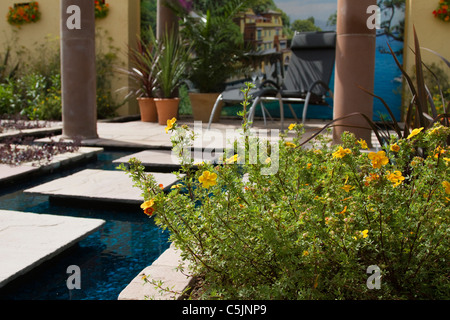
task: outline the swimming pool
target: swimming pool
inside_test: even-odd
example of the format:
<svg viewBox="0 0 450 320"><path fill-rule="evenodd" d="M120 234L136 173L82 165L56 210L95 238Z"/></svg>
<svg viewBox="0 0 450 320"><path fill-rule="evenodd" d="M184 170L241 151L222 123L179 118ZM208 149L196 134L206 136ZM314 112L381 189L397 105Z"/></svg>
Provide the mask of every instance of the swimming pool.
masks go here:
<svg viewBox="0 0 450 320"><path fill-rule="evenodd" d="M93 169L114 170L115 166L112 161L127 154L123 152L104 152L98 156L97 161L78 168L50 175L7 190L2 190L0 194L0 209L90 218L102 219L106 221L105 225L99 230L86 238L69 250L4 288L0 289L0 300L116 300L121 291L146 267L159 257L169 247L168 238L168 233L162 231L154 224L152 219L143 214L140 208L99 208L88 206L76 206L51 203L47 196L24 194L24 190L39 184L86 169ZM67 268L72 265L80 266L81 276L81 290L68 290L66 281L70 275L66 273Z"/></svg>

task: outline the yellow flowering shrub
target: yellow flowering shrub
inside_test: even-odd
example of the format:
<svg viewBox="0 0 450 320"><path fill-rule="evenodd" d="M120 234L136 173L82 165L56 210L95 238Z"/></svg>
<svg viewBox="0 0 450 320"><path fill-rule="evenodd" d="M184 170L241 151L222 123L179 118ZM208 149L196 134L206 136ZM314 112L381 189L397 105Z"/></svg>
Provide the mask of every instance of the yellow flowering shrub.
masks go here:
<svg viewBox="0 0 450 320"><path fill-rule="evenodd" d="M449 210L450 172L448 160L450 150L446 142L450 129L440 126L420 132L406 139L391 138L382 150L365 152L365 142L346 132L342 137L342 145L332 146L324 136L317 136L308 148L301 147L302 125L296 125L289 129L297 134L288 144L285 135L281 135L277 154L272 151L267 157L272 160L249 163L248 157L241 163L236 163L234 158L220 164L202 163L195 167L188 162L180 172L180 184L165 194L143 170L142 165L135 159L130 161L128 172L143 191L145 201L153 200L155 222L171 234L171 240L189 264L191 275L202 278L202 298L217 299L439 299L450 297L448 257L450 222ZM381 271L379 290L368 285L369 271L375 266ZM271 175L262 175L261 170L279 159L279 170ZM434 152L422 155L419 162L417 152L425 147L429 150L441 150L436 158ZM251 150L252 139L247 139L246 150ZM186 127L184 137L193 137ZM175 144L187 142L177 138ZM171 130L178 130L175 122Z"/></svg>

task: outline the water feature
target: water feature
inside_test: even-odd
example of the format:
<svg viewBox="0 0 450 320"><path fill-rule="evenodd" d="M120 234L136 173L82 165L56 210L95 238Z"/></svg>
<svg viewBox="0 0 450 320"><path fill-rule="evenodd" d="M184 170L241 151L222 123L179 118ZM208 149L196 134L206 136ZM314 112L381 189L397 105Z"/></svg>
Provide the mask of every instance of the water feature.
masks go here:
<svg viewBox="0 0 450 320"><path fill-rule="evenodd" d="M0 209L38 213L102 219L107 223L99 230L80 242L75 246L64 253L0 290L0 299L19 300L115 300L122 291L140 271L149 265L168 248L168 234L156 227L152 220L143 214L140 208L118 207L100 207L89 205L81 205L58 203L52 203L47 196L25 194L22 190L86 169L116 170L112 161L127 154L123 152L105 152L99 155L97 162L73 169L43 177L19 186L0 191ZM79 266L81 271L81 290L68 290L66 282L69 276L66 269L73 264Z"/></svg>

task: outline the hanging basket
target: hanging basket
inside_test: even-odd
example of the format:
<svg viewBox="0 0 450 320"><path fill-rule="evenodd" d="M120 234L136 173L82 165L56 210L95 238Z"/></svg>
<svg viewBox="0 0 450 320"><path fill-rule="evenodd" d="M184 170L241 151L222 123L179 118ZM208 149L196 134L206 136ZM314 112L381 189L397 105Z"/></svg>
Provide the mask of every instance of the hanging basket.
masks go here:
<svg viewBox="0 0 450 320"><path fill-rule="evenodd" d="M439 5L437 9L433 11L434 16L439 19L445 22L450 22L450 1L440 0L439 3Z"/></svg>
<svg viewBox="0 0 450 320"><path fill-rule="evenodd" d="M104 0L94 0L95 10L95 18L98 19L106 18L109 12L109 4L104 2L106 1Z"/></svg>
<svg viewBox="0 0 450 320"><path fill-rule="evenodd" d="M33 2L16 4L15 3L14 7L9 7L9 11L7 15L7 21L12 25L16 26L20 26L27 23L34 23L40 20L41 14L39 10L39 6L38 2L34 1Z"/></svg>

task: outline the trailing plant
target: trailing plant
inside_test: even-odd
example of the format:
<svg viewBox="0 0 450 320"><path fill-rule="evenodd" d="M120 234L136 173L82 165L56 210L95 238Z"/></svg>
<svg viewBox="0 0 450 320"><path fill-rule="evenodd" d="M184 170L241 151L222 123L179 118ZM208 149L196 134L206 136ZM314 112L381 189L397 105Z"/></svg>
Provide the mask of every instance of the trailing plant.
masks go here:
<svg viewBox="0 0 450 320"><path fill-rule="evenodd" d="M128 168L121 166L132 178L136 186L142 190L143 199L142 210L162 228L170 230L170 239L179 250L193 275L201 278L200 299L448 299L450 295L450 276L448 267L450 218L450 149L446 142L450 129L436 122L430 130L415 129L406 137L399 137L393 134L379 152L366 152L367 143L348 133L344 133L341 145L332 145L324 135L317 135L306 148L299 146L304 132L302 126L293 124L288 128L295 137L288 142L286 134L281 134L279 141L270 143L252 135L245 120L237 149L228 150L220 165L206 162L194 165L190 157L183 157L183 150L191 145L196 134L186 126L180 126L172 120L165 131L172 132L173 152L180 156L182 168L177 174L180 182L166 194L137 159L130 159ZM366 272L375 267L380 271L377 290ZM422 158L415 154L418 148L433 150ZM268 174L261 174L278 162L278 169ZM255 158L251 150L263 156L261 161L250 161ZM248 87L244 92L248 104ZM403 171L405 167L412 168L409 172Z"/></svg>
<svg viewBox="0 0 450 320"><path fill-rule="evenodd" d="M33 166L38 166L45 165L51 162L55 155L69 153L77 152L81 144L81 139L75 139L71 142L65 142L61 139L58 141L52 140L48 143L41 145L32 144L35 138L31 137L21 137L17 138L12 138L2 142L0 146L0 163L15 166L25 163L32 163Z"/></svg>

